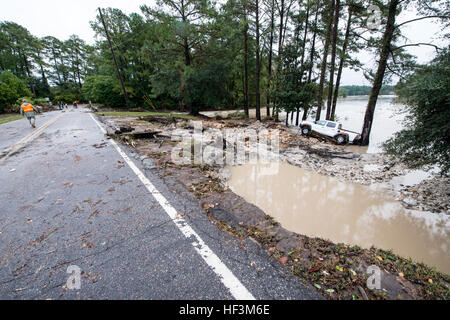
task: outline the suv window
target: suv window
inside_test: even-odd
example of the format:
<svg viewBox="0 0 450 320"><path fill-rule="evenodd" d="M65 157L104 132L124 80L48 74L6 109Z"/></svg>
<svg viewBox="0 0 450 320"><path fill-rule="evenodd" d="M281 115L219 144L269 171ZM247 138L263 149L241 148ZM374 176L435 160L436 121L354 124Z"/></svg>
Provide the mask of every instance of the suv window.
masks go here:
<svg viewBox="0 0 450 320"><path fill-rule="evenodd" d="M334 128L336 127L336 123L330 122L328 122L327 125L327 127Z"/></svg>
<svg viewBox="0 0 450 320"><path fill-rule="evenodd" d="M316 124L321 126L325 126L326 121L317 121Z"/></svg>

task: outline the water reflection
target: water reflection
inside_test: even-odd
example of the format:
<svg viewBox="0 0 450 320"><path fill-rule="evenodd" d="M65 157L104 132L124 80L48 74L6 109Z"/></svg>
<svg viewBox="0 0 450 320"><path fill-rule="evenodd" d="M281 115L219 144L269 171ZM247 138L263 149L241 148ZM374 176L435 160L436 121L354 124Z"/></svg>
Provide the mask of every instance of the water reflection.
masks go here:
<svg viewBox="0 0 450 320"><path fill-rule="evenodd" d="M351 243L367 248L373 245L379 248L390 249L401 256L410 257L417 261L422 261L448 274L450 273L450 264L448 253L450 223L447 216L406 210L397 202L393 200L386 194L361 185L340 182L335 178L324 176L281 162L277 167L268 168L266 164L248 164L231 168L231 177L229 184L232 190L273 217L287 229L302 234L329 239L335 242Z"/></svg>

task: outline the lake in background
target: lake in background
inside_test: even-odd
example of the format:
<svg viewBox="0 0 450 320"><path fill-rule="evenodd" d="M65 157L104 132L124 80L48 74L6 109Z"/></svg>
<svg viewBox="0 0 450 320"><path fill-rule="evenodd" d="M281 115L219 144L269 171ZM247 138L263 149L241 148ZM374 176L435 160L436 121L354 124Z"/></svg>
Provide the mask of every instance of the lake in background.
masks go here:
<svg viewBox="0 0 450 320"><path fill-rule="evenodd" d="M395 95L381 95L378 99L375 111L369 146L366 153L378 153L382 151L381 144L393 136L397 132L403 128L403 121L406 115L404 105L393 103ZM368 102L368 96L350 96L345 98L339 98L336 109L337 121L343 124L343 128L360 133L363 125L365 112ZM230 113L243 110L232 110L230 111L211 111L201 113L208 116L220 115L225 116ZM250 109L250 117L256 117L256 109ZM284 124L286 113L282 112L280 115L280 119ZM326 113L326 109L322 109L321 119L325 119ZM261 115L264 117L266 113L265 107L261 109ZM294 114L294 123L289 122L290 125L295 125L296 114ZM300 121L304 112L300 112ZM309 120L315 120L310 115ZM326 106L326 102L323 104Z"/></svg>

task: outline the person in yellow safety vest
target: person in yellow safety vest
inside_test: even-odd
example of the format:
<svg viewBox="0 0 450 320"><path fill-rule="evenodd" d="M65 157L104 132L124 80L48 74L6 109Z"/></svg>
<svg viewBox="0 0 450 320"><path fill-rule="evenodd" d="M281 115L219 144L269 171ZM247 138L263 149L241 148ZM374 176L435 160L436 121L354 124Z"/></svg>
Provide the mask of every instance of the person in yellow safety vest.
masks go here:
<svg viewBox="0 0 450 320"><path fill-rule="evenodd" d="M29 103L26 99L24 99L20 109L21 115L25 114L25 115L29 121L31 126L34 128L35 128L35 113L38 112L36 108Z"/></svg>

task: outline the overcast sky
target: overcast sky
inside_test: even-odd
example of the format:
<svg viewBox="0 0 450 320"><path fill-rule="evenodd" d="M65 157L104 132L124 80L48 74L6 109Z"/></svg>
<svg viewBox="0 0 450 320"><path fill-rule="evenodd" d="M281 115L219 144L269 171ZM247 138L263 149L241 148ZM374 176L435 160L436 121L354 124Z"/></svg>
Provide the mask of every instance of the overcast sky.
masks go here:
<svg viewBox="0 0 450 320"><path fill-rule="evenodd" d="M97 7L111 7L118 8L127 13L140 12L139 5L144 4L150 5L154 4L154 0L77 0L73 1L59 0L1 0L0 9L0 21L13 21L25 27L34 35L40 37L50 35L66 41L71 34L76 34L90 44L94 43L94 32L90 29L89 21L95 19ZM441 31L440 25L434 21L428 19L407 25L402 28L404 34L412 42L427 42L438 37ZM354 85L368 84L361 72L355 72L345 69L342 81L343 85L356 84ZM435 52L432 47L410 47L409 52L418 56L418 60L423 63L433 59ZM358 55L361 61L372 67L374 63L374 57L366 53L362 53ZM415 12L404 12L397 20L401 22L415 17ZM435 40L436 45L443 42Z"/></svg>

